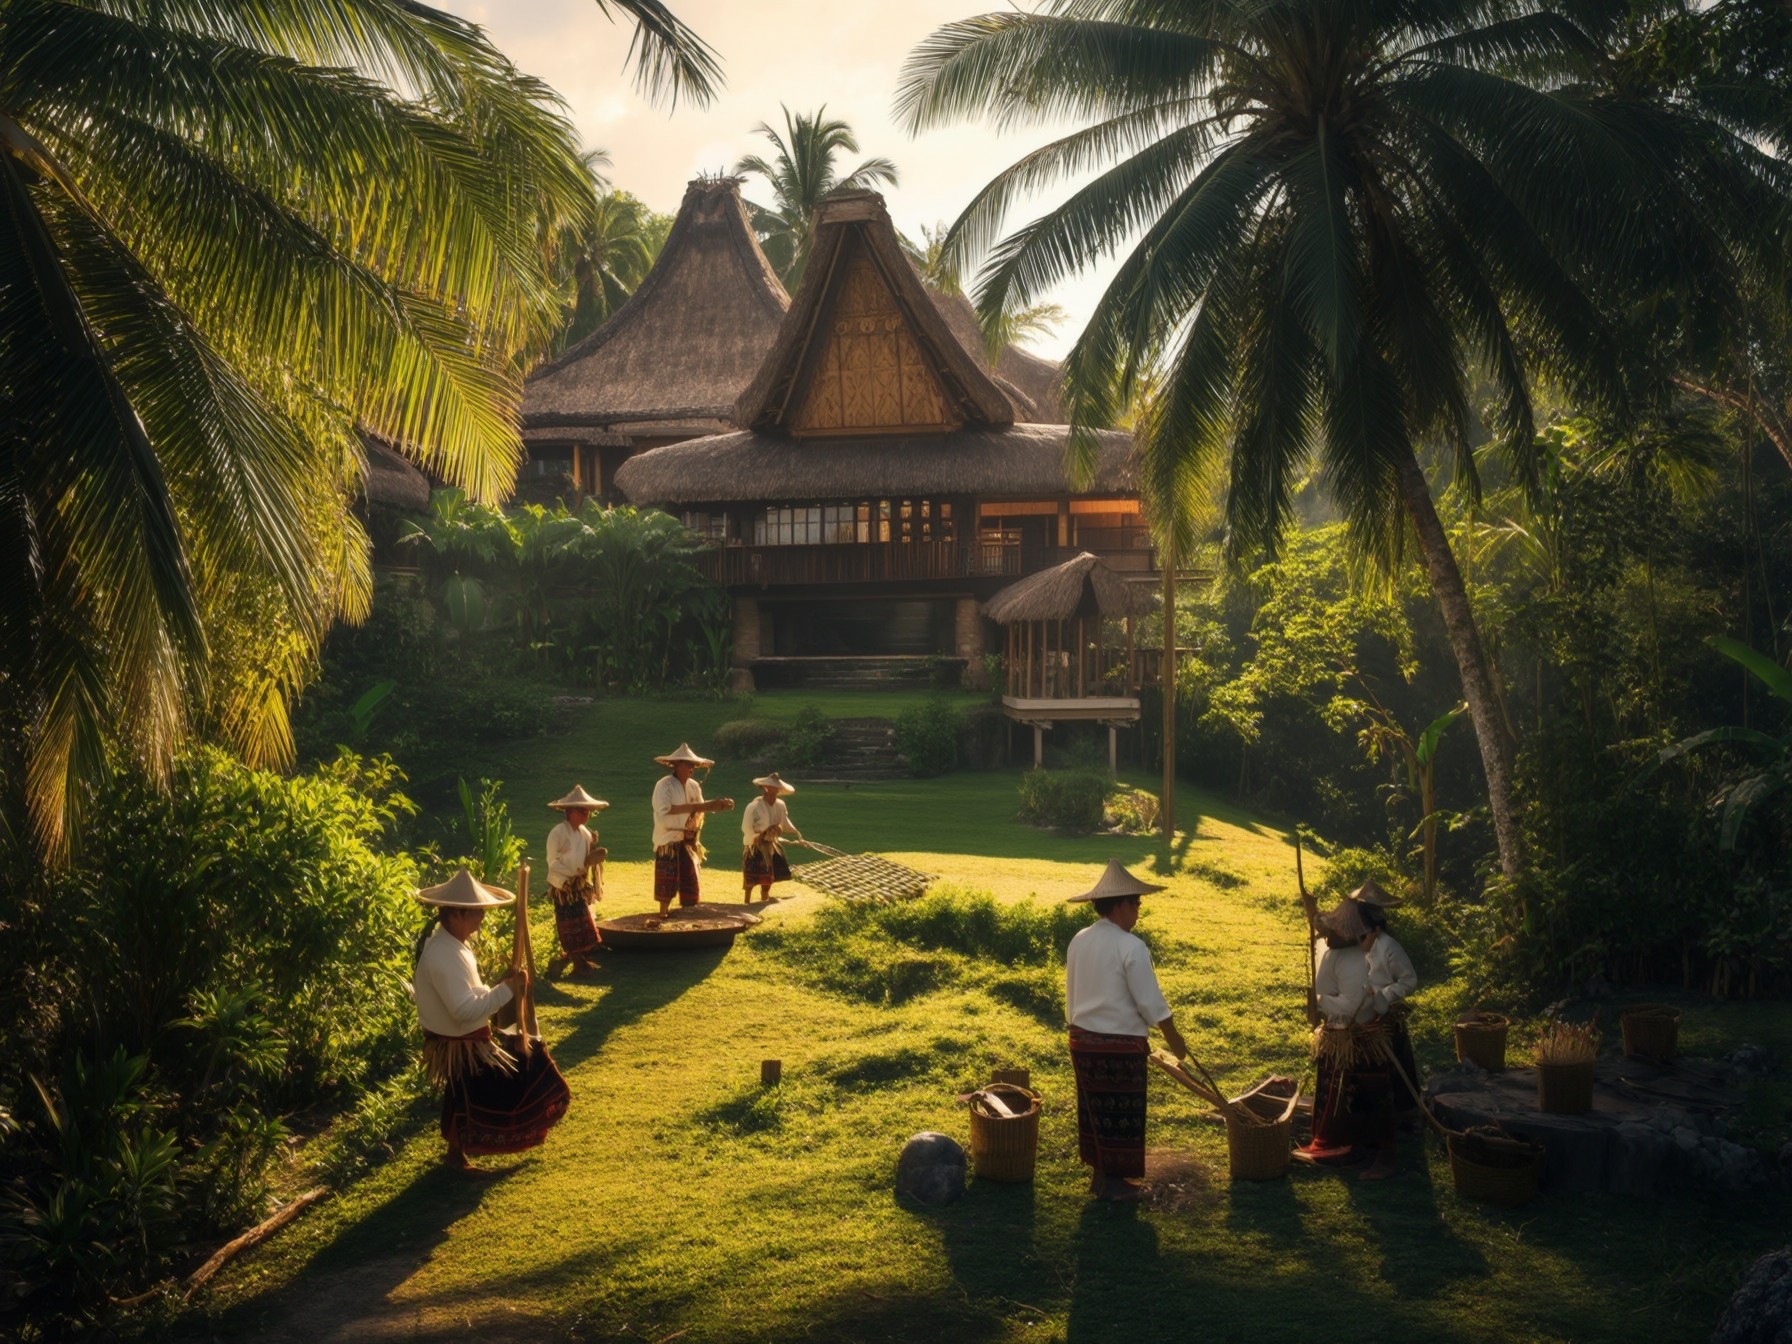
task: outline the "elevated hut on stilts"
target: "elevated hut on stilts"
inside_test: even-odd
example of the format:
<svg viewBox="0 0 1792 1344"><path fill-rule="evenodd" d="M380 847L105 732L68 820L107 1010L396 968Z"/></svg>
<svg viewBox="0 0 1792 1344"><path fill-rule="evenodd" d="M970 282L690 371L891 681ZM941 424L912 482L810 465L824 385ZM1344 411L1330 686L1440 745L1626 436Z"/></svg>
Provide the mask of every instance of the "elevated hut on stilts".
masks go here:
<svg viewBox="0 0 1792 1344"><path fill-rule="evenodd" d="M1140 715L1139 687L1147 682L1147 670L1135 637L1135 618L1151 610L1155 598L1149 589L1125 581L1093 554L1086 551L1002 589L982 605L982 613L1002 629L1004 644L1004 681L1001 702L1005 716L1034 728L1034 766L1043 764L1043 733L1060 721L1095 721L1108 727L1109 767L1117 768L1117 730L1137 722Z"/></svg>

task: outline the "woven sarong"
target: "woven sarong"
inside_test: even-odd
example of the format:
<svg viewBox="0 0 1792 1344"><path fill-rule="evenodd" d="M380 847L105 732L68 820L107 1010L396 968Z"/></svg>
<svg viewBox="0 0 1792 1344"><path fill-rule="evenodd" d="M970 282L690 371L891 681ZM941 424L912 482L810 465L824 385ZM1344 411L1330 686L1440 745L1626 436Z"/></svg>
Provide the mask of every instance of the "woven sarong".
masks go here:
<svg viewBox="0 0 1792 1344"><path fill-rule="evenodd" d="M1069 1030L1069 1046L1076 1082L1080 1160L1105 1177L1136 1178L1144 1176L1148 1059L1149 1053L1147 1037L1088 1032L1073 1026Z"/></svg>
<svg viewBox="0 0 1792 1344"><path fill-rule="evenodd" d="M1311 1142L1301 1150L1318 1159L1341 1157L1358 1145L1385 1146L1394 1142L1393 1088L1399 1086L1386 1065L1348 1065L1323 1056L1315 1060L1316 1076Z"/></svg>
<svg viewBox="0 0 1792 1344"><path fill-rule="evenodd" d="M742 874L744 888L767 885L780 881L791 880L790 866L780 847L770 844L756 845L746 847L743 857Z"/></svg>
<svg viewBox="0 0 1792 1344"><path fill-rule="evenodd" d="M657 902L668 903L676 896L681 906L687 907L700 903L699 866L687 843L676 843L659 847L655 852L654 881L654 897Z"/></svg>
<svg viewBox="0 0 1792 1344"><path fill-rule="evenodd" d="M594 893L590 884L580 875L569 879L562 888L549 888L555 911L556 933L561 951L568 955L581 955L594 950L601 944L601 936L595 926L590 905Z"/></svg>
<svg viewBox="0 0 1792 1344"><path fill-rule="evenodd" d="M464 1071L445 1086L440 1121L443 1136L469 1156L517 1153L540 1145L569 1108L570 1088L538 1038L525 1057L517 1033L492 1033L486 1027L465 1040L481 1037L492 1042L509 1058L512 1068L477 1068ZM426 1042L445 1039L426 1032Z"/></svg>

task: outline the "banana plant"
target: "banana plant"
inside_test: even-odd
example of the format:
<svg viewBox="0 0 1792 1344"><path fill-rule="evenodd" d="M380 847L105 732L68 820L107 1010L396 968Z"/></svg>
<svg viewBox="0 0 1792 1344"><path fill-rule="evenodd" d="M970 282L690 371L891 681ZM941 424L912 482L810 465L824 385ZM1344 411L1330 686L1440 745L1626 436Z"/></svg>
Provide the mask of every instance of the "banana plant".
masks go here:
<svg viewBox="0 0 1792 1344"><path fill-rule="evenodd" d="M1720 810L1720 847L1726 851L1735 851L1744 823L1753 810L1792 787L1792 717L1777 735L1742 726L1719 727L1697 733L1661 750L1641 778L1688 753L1731 744L1746 748L1762 768L1729 786L1717 799ZM1742 666L1776 699L1792 709L1792 673L1756 649L1727 636L1711 636L1705 641L1711 648Z"/></svg>

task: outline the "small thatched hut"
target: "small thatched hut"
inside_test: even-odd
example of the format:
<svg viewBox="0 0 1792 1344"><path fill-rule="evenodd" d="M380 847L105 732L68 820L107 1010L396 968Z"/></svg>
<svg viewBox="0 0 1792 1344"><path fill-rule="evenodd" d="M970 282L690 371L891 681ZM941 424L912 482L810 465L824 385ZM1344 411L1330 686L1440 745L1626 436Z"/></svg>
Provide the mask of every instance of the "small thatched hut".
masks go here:
<svg viewBox="0 0 1792 1344"><path fill-rule="evenodd" d="M1096 720L1109 726L1110 767L1116 762L1116 727L1136 721L1140 711L1137 694L1141 681L1133 618L1152 609L1155 595L1147 588L1125 582L1092 553L1085 552L1006 587L982 605L983 614L1003 629L1005 637L1003 708L1009 717L1034 727L1036 765L1043 759L1042 733L1060 719Z"/></svg>
<svg viewBox="0 0 1792 1344"><path fill-rule="evenodd" d="M617 468L634 452L731 428L731 410L776 336L790 299L758 244L739 196L739 178L719 177L692 180L656 264L632 296L602 327L530 376L524 394L522 435L529 454L524 475L567 475L578 494L609 495Z"/></svg>
<svg viewBox="0 0 1792 1344"><path fill-rule="evenodd" d="M1133 481L1128 435L1103 433L1092 485L1072 491L1065 473L1068 427L1039 421L1042 413L1061 415L1055 366L1013 350L991 365L967 302L929 292L902 250L880 195L854 190L835 194L819 211L804 279L762 363L732 408L736 430L661 447L630 458L615 482L633 504L665 507L719 544L706 563L734 597L734 650L744 681L804 671L791 665L840 659L957 660L978 678L990 634L977 605L1005 583L1084 550L1096 551L1114 573L1148 581L1154 567Z"/></svg>

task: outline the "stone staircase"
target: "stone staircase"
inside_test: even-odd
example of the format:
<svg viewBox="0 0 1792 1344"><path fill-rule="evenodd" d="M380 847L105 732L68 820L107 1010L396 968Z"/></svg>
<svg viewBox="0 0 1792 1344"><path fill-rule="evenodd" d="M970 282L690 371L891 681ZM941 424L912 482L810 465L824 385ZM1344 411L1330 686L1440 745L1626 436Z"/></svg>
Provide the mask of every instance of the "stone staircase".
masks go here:
<svg viewBox="0 0 1792 1344"><path fill-rule="evenodd" d="M897 757L893 739L893 721L882 717L832 719L835 736L824 761L807 774L807 782L818 784L848 784L907 778L909 773Z"/></svg>

